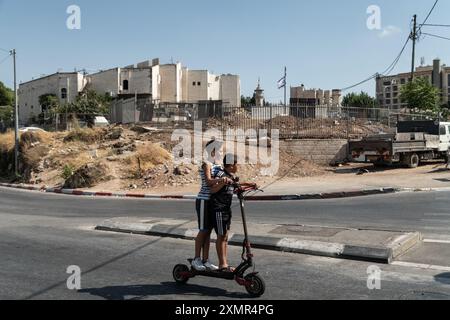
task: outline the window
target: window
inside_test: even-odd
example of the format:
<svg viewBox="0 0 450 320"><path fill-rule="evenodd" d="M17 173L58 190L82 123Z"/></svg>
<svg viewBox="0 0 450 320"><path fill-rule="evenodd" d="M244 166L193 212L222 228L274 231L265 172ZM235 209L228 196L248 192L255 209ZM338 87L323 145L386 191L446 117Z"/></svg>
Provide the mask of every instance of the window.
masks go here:
<svg viewBox="0 0 450 320"><path fill-rule="evenodd" d="M391 81L386 81L382 84L385 86L390 86L391 85Z"/></svg>
<svg viewBox="0 0 450 320"><path fill-rule="evenodd" d="M398 104L398 99L394 99L393 102L393 104Z"/></svg>
<svg viewBox="0 0 450 320"><path fill-rule="evenodd" d="M390 93L386 93L386 98L390 98L391 96L391 94Z"/></svg>
<svg viewBox="0 0 450 320"><path fill-rule="evenodd" d="M201 82L198 82L197 85L200 86L201 86Z"/></svg>
<svg viewBox="0 0 450 320"><path fill-rule="evenodd" d="M61 91L61 99L67 99L67 88L62 88Z"/></svg>
<svg viewBox="0 0 450 320"><path fill-rule="evenodd" d="M391 104L391 100L389 99L387 99L385 100L386 104L390 105Z"/></svg>
<svg viewBox="0 0 450 320"><path fill-rule="evenodd" d="M129 90L129 81L128 80L124 80L123 83L123 90Z"/></svg>
<svg viewBox="0 0 450 320"><path fill-rule="evenodd" d="M444 126L440 126L440 135L446 135L447 134L446 127Z"/></svg>
<svg viewBox="0 0 450 320"><path fill-rule="evenodd" d="M192 82L194 83L191 85L196 86L196 82Z"/></svg>
<svg viewBox="0 0 450 320"><path fill-rule="evenodd" d="M406 83L406 79L402 78L401 80L401 84L405 84Z"/></svg>
<svg viewBox="0 0 450 320"><path fill-rule="evenodd" d="M398 86L394 86L393 89L393 91L398 91Z"/></svg>

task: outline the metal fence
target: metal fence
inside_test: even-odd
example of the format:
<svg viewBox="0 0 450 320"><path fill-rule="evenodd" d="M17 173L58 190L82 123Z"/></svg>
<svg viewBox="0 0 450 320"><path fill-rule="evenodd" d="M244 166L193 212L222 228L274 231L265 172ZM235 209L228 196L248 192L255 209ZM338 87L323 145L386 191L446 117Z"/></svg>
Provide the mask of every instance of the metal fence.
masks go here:
<svg viewBox="0 0 450 320"><path fill-rule="evenodd" d="M240 129L242 134L246 136L251 135L262 136L274 130L279 130L280 139L355 139L374 134L395 132L396 123L401 120L425 120L426 116L413 114L403 111L371 107L365 108L294 105L294 106L238 107L233 107L226 104L214 102L207 102L196 104L183 104L177 103L153 105L146 100L129 99L112 104L109 115L105 115L111 124L129 124L138 123L148 126L171 130L178 128L192 130L196 121L202 121L202 130L216 129L226 133L228 129L236 130ZM67 115L59 115L49 123L42 126L48 130L64 130L71 119L66 119ZM81 123L86 119L90 119L92 115L77 115L77 121Z"/></svg>
<svg viewBox="0 0 450 320"><path fill-rule="evenodd" d="M255 132L259 136L263 135L266 130L270 136L271 130L279 130L280 139L355 139L367 136L372 134L389 133L395 132L395 126L399 120L424 119L424 116L395 111L385 108L362 108L315 106L288 106L254 107L237 108L224 105L208 107L206 113L203 106L191 105L177 108L172 105L170 110L166 107L159 107L153 112L156 117L146 123L152 126L169 129L176 128L193 129L195 121L203 121L203 130L216 129L225 132L230 129L235 130L239 129L245 132Z"/></svg>

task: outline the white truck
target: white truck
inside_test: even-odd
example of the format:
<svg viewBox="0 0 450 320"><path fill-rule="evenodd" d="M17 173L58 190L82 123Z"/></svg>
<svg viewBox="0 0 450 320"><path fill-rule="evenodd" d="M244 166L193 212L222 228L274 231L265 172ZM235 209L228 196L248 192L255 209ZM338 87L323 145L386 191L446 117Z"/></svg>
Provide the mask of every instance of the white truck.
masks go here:
<svg viewBox="0 0 450 320"><path fill-rule="evenodd" d="M401 163L411 168L415 168L419 165L421 161L438 159L442 159L448 162L450 151L450 122L428 121L400 121L397 125L397 129L395 134L383 134L370 136L360 140L353 140L349 141L349 149L351 159L356 162L370 162L377 166L395 163Z"/></svg>

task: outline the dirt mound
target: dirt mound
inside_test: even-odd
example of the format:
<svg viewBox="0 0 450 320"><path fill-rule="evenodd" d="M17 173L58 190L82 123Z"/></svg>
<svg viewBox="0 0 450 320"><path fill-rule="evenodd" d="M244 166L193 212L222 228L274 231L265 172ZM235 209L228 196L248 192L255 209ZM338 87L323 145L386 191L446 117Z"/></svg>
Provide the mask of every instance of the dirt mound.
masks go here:
<svg viewBox="0 0 450 320"><path fill-rule="evenodd" d="M64 184L64 188L74 189L83 188L88 188L93 187L99 183L110 180L112 178L108 174L108 168L106 165L99 163L91 163L93 164L88 164L75 171L72 176L67 179Z"/></svg>
<svg viewBox="0 0 450 320"><path fill-rule="evenodd" d="M77 141L91 144L97 142L101 140L105 137L106 133L105 130L101 129L75 129L77 130L70 131L66 136L64 139L64 142L73 142Z"/></svg>

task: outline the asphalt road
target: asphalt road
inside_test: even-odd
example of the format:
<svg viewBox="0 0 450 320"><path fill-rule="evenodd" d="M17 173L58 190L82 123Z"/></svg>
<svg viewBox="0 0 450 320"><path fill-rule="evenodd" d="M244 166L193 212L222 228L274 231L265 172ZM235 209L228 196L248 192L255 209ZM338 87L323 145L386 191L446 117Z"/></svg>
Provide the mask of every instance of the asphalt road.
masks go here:
<svg viewBox="0 0 450 320"><path fill-rule="evenodd" d="M247 299L246 291L231 282L199 278L192 280L185 288L174 285L171 274L174 264L181 263L192 254L192 242L180 240L128 235L93 231L93 225L106 218L125 216L180 217L187 218L192 217L192 203L183 201L159 201L119 199L93 199L0 189L0 299ZM393 265L377 265L382 271L381 290L371 290L367 288L367 269L370 263L255 250L257 269L266 280L268 289L264 299L450 299L450 272ZM449 236L449 223L445 224L445 193L428 194L400 195L341 200L248 204L249 218L259 222L299 223L322 222L341 225L349 222L378 226L395 222L394 226L431 228L432 235ZM82 290L68 290L66 284L67 277L66 268L72 265L79 266L83 272L81 282ZM350 211L365 202L388 207L401 198L404 207L397 205L398 213L386 214L380 208L354 213ZM231 248L230 256L236 259L239 255L239 248ZM443 264L442 259L429 257L434 264ZM438 247L432 246L419 254L433 251ZM434 224L430 222L435 216L442 222ZM424 263L416 254L413 262ZM421 202L428 201L429 210L419 211L427 206ZM445 249L450 245L440 244Z"/></svg>
<svg viewBox="0 0 450 320"><path fill-rule="evenodd" d="M419 231L432 238L450 238L450 192L428 192L424 193L405 193L388 195L328 200L289 201L273 202L247 202L247 212L250 221L262 223L293 224L305 224L362 228L371 228L400 231ZM192 201L176 200L178 201L136 199L99 198L69 196L12 190L0 187L0 211L21 215L33 215L53 217L87 217L108 218L128 216L139 217L160 217L190 219L195 218L194 207Z"/></svg>

